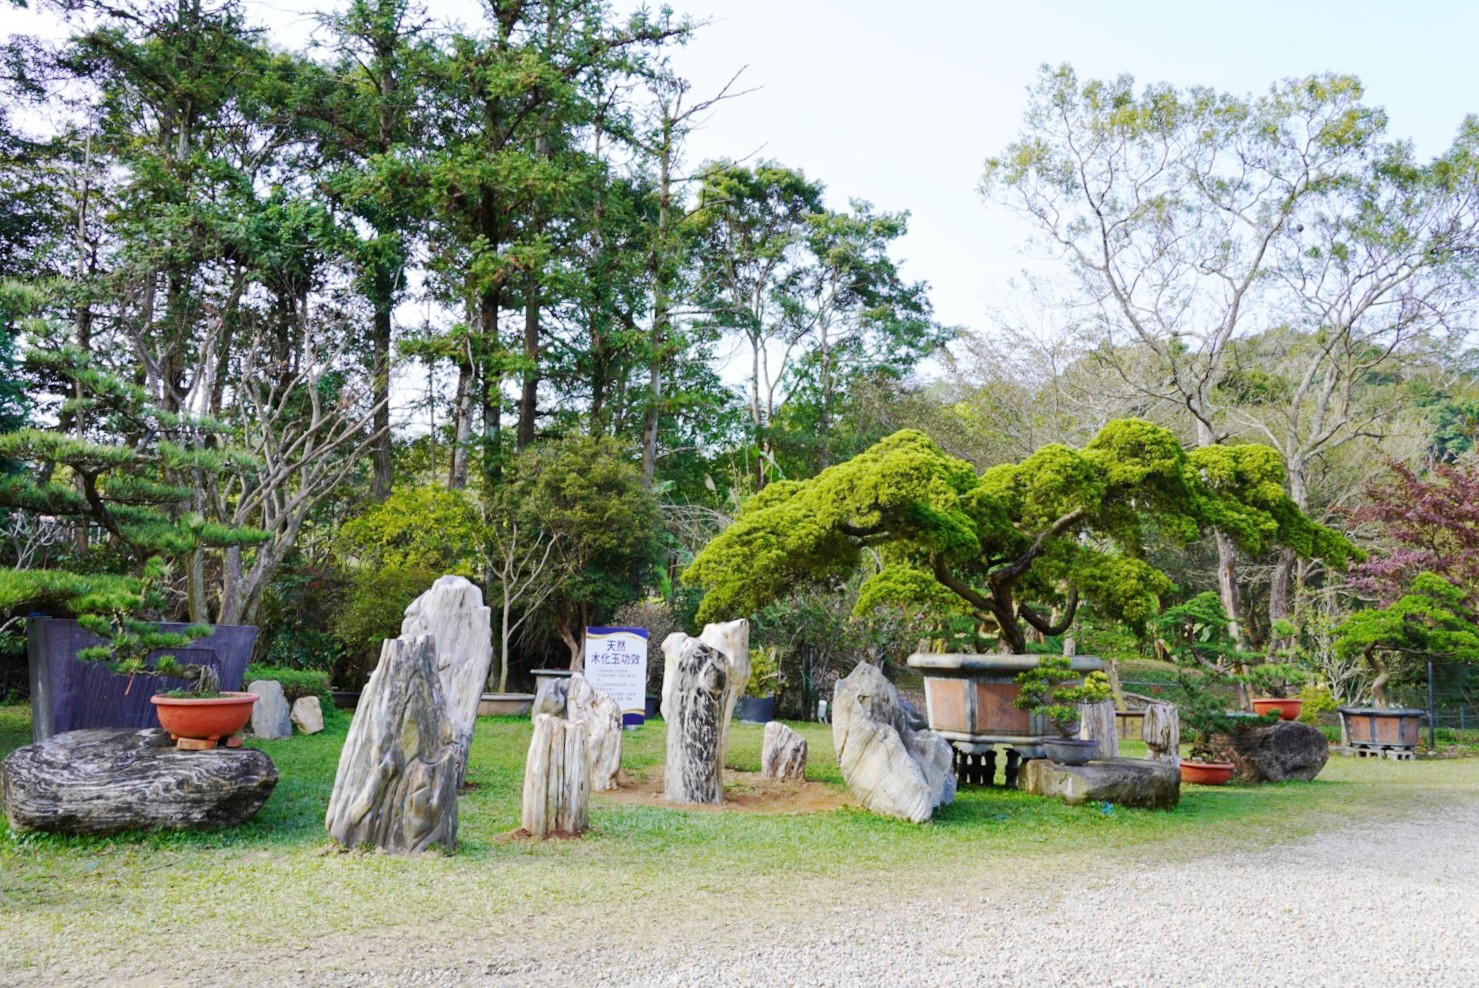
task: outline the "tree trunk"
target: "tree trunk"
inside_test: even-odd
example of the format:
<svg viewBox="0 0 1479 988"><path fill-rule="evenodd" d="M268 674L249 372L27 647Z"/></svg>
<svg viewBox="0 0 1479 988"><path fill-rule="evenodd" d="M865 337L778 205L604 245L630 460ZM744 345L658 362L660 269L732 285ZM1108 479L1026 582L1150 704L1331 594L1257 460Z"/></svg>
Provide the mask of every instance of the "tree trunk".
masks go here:
<svg viewBox="0 0 1479 988"><path fill-rule="evenodd" d="M1153 703L1145 709L1142 727L1142 737L1148 748L1148 759L1179 764L1180 757L1179 752L1180 737L1179 724L1179 712L1175 704Z"/></svg>
<svg viewBox="0 0 1479 988"><path fill-rule="evenodd" d="M377 435L372 448L373 469L371 495L373 501L380 502L389 496L393 483L392 446L390 430L390 378L392 325L390 310L377 305L372 333L373 365L372 400L376 407L372 424Z"/></svg>
<svg viewBox="0 0 1479 988"><path fill-rule="evenodd" d="M527 278L523 338L523 353L526 364L524 369L516 438L517 449L524 449L535 441L536 430L538 385L540 378L539 362L540 356L540 315L539 296L540 286L537 272L530 271Z"/></svg>
<svg viewBox="0 0 1479 988"><path fill-rule="evenodd" d="M1115 706L1111 700L1097 703L1079 705L1080 721L1079 738L1096 742L1097 747L1094 757L1098 759L1111 759L1119 757L1119 744L1117 720Z"/></svg>

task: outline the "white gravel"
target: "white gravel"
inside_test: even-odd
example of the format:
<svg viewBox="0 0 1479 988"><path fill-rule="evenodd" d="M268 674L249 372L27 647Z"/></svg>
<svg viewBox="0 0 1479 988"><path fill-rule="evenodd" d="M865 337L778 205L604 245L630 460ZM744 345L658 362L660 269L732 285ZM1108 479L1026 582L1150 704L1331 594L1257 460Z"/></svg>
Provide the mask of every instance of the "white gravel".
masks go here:
<svg viewBox="0 0 1479 988"><path fill-rule="evenodd" d="M534 946L517 929L489 930L484 960L474 965L404 967L376 963L359 972L305 971L280 983L297 985L535 985L980 986L1007 985L1149 986L1479 986L1479 803L1448 806L1427 819L1349 828L1263 849L1134 866L1107 862L1099 875L1037 891L1018 874L995 886L991 874L961 876L962 888L936 897L869 901L796 922L756 916L698 918L634 948L594 946L624 939L623 920L616 916L605 930L582 923L561 942Z"/></svg>

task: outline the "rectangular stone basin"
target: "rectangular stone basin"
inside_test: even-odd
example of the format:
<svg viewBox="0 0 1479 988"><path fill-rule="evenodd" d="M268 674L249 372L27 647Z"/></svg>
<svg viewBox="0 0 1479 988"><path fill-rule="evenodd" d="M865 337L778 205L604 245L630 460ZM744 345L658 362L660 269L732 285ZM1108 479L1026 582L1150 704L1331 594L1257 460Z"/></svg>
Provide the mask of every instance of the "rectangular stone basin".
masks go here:
<svg viewBox="0 0 1479 988"><path fill-rule="evenodd" d="M909 666L923 673L928 720L931 729L951 740L974 741L990 739L1000 743L1016 739L1035 740L1051 730L1041 719L1015 707L1014 702L1020 691L1015 681L1017 674L1037 666L1040 655L917 653L908 658ZM1075 656L1071 667L1080 674L1101 670L1104 662L1094 656Z"/></svg>

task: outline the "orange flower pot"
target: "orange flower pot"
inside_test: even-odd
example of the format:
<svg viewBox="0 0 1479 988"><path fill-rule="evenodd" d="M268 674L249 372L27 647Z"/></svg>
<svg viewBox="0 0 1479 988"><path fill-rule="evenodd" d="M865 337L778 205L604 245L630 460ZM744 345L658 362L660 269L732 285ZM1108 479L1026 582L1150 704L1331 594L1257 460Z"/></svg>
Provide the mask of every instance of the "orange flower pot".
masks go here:
<svg viewBox="0 0 1479 988"><path fill-rule="evenodd" d="M1228 782L1235 767L1232 762L1201 762L1181 760L1180 765L1181 782L1189 784L1212 785L1222 785Z"/></svg>
<svg viewBox="0 0 1479 988"><path fill-rule="evenodd" d="M1255 712L1262 716L1277 709L1282 720L1288 721L1296 719L1301 712L1303 701L1297 698L1253 698L1251 702Z"/></svg>
<svg viewBox="0 0 1479 988"><path fill-rule="evenodd" d="M161 727L177 739L189 739L214 742L229 737L242 729L250 718L253 704L258 698L255 694L247 692L230 692L215 698L172 697L160 695L151 696Z"/></svg>

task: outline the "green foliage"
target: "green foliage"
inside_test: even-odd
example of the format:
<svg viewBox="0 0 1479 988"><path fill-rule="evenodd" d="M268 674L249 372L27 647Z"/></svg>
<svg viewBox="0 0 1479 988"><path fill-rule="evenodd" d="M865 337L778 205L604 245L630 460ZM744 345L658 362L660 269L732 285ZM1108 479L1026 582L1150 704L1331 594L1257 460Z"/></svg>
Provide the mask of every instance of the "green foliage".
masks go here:
<svg viewBox="0 0 1479 988"><path fill-rule="evenodd" d="M349 586L340 609L331 622L332 633L346 651L346 660L337 685L356 686L364 681L378 656L382 640L399 636L405 609L443 573L437 571L393 568L355 570L349 577Z"/></svg>
<svg viewBox="0 0 1479 988"><path fill-rule="evenodd" d="M1319 725L1323 723L1324 717L1337 711L1339 704L1330 688L1327 684L1315 682L1306 682L1300 691L1299 696L1302 704L1298 720L1304 723Z"/></svg>
<svg viewBox="0 0 1479 988"><path fill-rule="evenodd" d="M1363 657L1376 675L1372 686L1373 698L1378 706L1386 706L1385 687L1390 679L1400 682L1415 675L1426 659L1472 663L1479 660L1479 633L1476 629L1476 618L1463 589L1434 573L1422 572L1413 579L1409 591L1387 607L1361 609L1348 615L1336 629L1335 650L1343 658Z"/></svg>
<svg viewBox="0 0 1479 988"><path fill-rule="evenodd" d="M1071 736L1079 719L1078 704L1100 703L1110 698L1111 690L1108 678L1102 671L1092 672L1081 678L1072 668L1072 659L1061 655L1043 655L1035 667L1019 673L1015 680L1020 690L1013 702L1019 708L1047 719L1064 739Z"/></svg>
<svg viewBox="0 0 1479 988"><path fill-rule="evenodd" d="M750 650L751 673L744 692L746 697L763 698L775 695L783 684L776 648L761 646L752 646Z"/></svg>
<svg viewBox="0 0 1479 988"><path fill-rule="evenodd" d="M746 503L730 526L699 553L683 578L706 588L699 620L754 611L804 585L839 586L858 568L865 550L879 550L885 563L859 590L859 607L907 603L934 609L942 617L965 611L994 622L1004 645L1016 653L1025 650L1024 622L1049 635L1068 630L1080 595L1089 598L1100 615L1139 628L1160 609L1160 599L1173 588L1168 578L1143 559L1150 538L1183 545L1213 524L1223 525L1240 546L1253 553L1279 543L1303 553L1319 550L1338 568L1354 550L1341 535L1310 522L1281 490L1277 454L1262 447L1234 447L1236 453L1187 453L1173 434L1146 421L1111 421L1082 451L1056 444L1043 447L1019 464L1000 464L977 476L968 463L947 455L922 433L904 430L809 480L774 482Z"/></svg>
<svg viewBox="0 0 1479 988"><path fill-rule="evenodd" d="M358 565L374 568L428 571L472 577L479 574L487 532L476 505L465 493L432 484L420 486L401 485L386 499L346 522L339 531L338 544L341 555Z"/></svg>
<svg viewBox="0 0 1479 988"><path fill-rule="evenodd" d="M246 669L243 679L244 684L259 680L274 680L279 682L289 703L306 696L316 696L320 699L322 708L327 712L333 705L329 672L323 670L291 668L253 664Z"/></svg>

